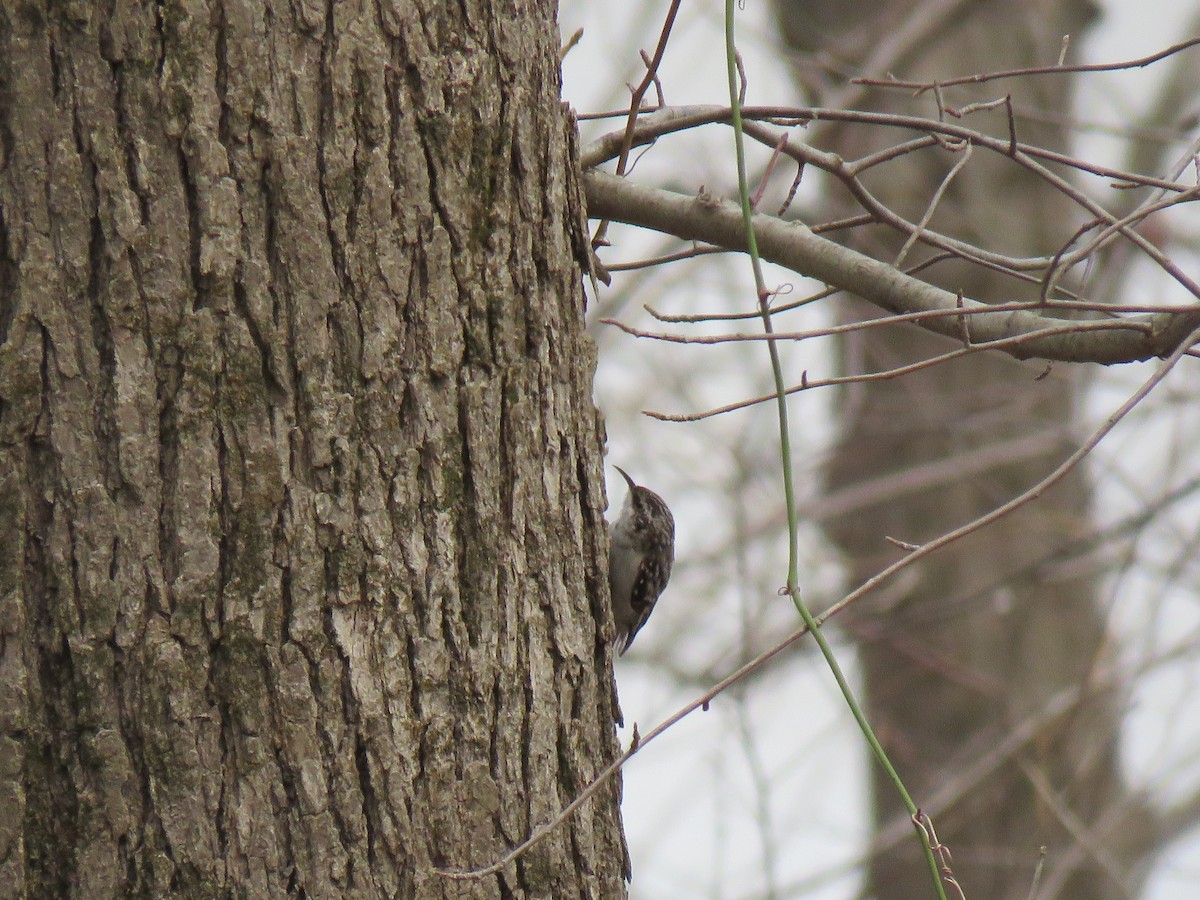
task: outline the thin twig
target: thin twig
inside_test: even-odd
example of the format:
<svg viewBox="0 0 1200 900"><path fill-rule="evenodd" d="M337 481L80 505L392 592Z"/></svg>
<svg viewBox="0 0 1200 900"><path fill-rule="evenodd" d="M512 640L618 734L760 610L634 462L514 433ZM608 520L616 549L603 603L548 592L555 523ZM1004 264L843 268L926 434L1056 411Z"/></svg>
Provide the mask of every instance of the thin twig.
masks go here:
<svg viewBox="0 0 1200 900"><path fill-rule="evenodd" d="M646 92L653 83L659 88L660 107L662 103L661 86L658 82L657 73L667 46L672 28L682 0L673 0L666 14L653 59L646 63L647 71L642 81L632 93L627 120L620 146L620 150L616 170L617 175L625 175L630 152L634 144L634 132L637 124L642 101ZM604 246L608 222L601 221L592 239L592 247Z"/></svg>
<svg viewBox="0 0 1200 900"><path fill-rule="evenodd" d="M977 74L950 79L941 79L936 82L921 82L892 79L854 78L852 83L864 86L913 90L919 93L962 84L979 84L995 80L1036 75L1090 72L1118 71L1144 67L1200 44L1200 38L1194 38L1174 45L1160 52L1136 59L1117 63L1062 65L1023 68Z"/></svg>

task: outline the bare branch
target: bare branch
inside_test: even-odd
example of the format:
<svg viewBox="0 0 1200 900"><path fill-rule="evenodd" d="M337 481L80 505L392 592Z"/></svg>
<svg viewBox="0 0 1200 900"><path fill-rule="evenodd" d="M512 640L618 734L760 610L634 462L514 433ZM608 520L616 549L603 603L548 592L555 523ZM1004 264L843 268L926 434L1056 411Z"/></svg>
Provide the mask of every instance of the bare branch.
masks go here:
<svg viewBox="0 0 1200 900"><path fill-rule="evenodd" d="M806 226L759 214L752 219L763 258L857 295L892 313L946 311L952 317L922 320L923 328L957 339L962 335L955 316L988 306L966 298L960 307L956 295L901 273L889 265L813 234ZM982 343L1012 339L1052 328L1062 328L1064 332L1044 335L1005 348L1012 357L1109 364L1144 360L1171 354L1200 323L1200 310L1190 306L1175 313L1161 313L1105 323L1107 330L1086 333L1077 329L1085 323L1021 311L979 317L972 330L973 339ZM590 214L736 250L746 249L740 210L734 204L706 195L695 197L638 185L604 173L590 172L583 175Z"/></svg>

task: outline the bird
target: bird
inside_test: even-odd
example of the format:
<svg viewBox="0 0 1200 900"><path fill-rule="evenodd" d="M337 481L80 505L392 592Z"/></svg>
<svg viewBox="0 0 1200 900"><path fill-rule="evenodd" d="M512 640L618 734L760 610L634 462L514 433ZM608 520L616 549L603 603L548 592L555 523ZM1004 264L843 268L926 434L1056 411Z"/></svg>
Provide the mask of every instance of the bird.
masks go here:
<svg viewBox="0 0 1200 900"><path fill-rule="evenodd" d="M620 656L625 653L650 616L669 579L674 559L674 518L668 506L658 494L636 483L620 466L614 466L628 484L628 492L620 513L611 528L609 579L613 616L616 627L616 646Z"/></svg>

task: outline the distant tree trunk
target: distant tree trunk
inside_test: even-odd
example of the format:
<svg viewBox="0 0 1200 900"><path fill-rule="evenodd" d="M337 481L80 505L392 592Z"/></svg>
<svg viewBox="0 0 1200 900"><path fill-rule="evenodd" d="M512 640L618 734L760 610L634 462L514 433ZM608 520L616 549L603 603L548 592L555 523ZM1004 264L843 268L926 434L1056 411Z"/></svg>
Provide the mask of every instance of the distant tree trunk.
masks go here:
<svg viewBox="0 0 1200 900"><path fill-rule="evenodd" d="M840 620L857 637L870 717L918 804L929 803L939 839L953 851L954 870L970 900L1027 898L1041 847L1048 848L1042 897L1126 898L1135 883L1128 836L1142 809L1123 791L1118 761L1119 697L1111 685L1089 686L1089 673L1106 658L1105 619L1090 570L1056 565L1055 554L1091 529L1087 479L1078 471L1037 503L922 561L900 599L863 603ZM857 583L897 556L884 536L920 543L966 523L1035 484L1076 445L1069 427L1076 400L1076 373L1029 363L979 354L895 380L853 386L844 393L844 433L828 474L829 490L889 477L897 491L829 527ZM779 1L781 21L794 44L857 76L871 57L900 78L931 79L1055 62L1064 33L1078 40L1091 12L1083 2L963 3L936 6L943 18L912 19L913 4ZM977 151L949 188L929 227L1013 255L1053 254L1071 235L1079 218L1065 199L1005 159ZM918 222L958 155L931 150L880 168L868 185L880 200ZM846 374L887 369L949 350L952 343L902 326L865 331L844 344ZM871 860L869 894L890 900L930 897L929 875L922 859L906 842L887 846ZM1070 117L1069 75L953 89L946 101L958 106L1012 92L1016 104ZM1039 288L977 267L942 263L920 276L977 299L1035 299ZM846 126L813 140L852 159L907 137L897 131ZM915 100L909 91L857 93L853 107L935 116L931 94ZM872 790L878 841L906 817L892 785L875 769ZM1017 116L1022 141L1067 150L1065 129ZM1037 725L1032 738L1002 753L1004 739L1077 687L1078 699ZM903 239L877 228L854 240L881 259L894 259ZM1004 457L978 467L971 455L1004 445ZM993 754L979 781L955 785ZM1005 134L1004 113L989 113L996 133ZM940 464L943 473L931 483L924 475ZM924 472L904 488L907 473Z"/></svg>
<svg viewBox="0 0 1200 900"><path fill-rule="evenodd" d="M433 869L487 865L560 808L614 755L614 706L606 645L601 427L591 400L592 352L582 329L580 203L559 92L554 4L289 3L2 3L0 23L0 896L620 897L624 859L615 787L498 877L449 884Z"/></svg>

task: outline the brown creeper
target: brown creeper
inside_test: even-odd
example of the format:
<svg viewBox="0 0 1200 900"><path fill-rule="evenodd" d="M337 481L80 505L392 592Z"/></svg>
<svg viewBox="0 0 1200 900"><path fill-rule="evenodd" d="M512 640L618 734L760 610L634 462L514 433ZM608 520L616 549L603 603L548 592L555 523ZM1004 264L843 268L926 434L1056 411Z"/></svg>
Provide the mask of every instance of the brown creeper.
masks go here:
<svg viewBox="0 0 1200 900"><path fill-rule="evenodd" d="M616 467L628 484L628 493L618 518L612 526L609 575L613 614L617 632L616 645L621 655L629 648L638 632L647 621L670 576L674 553L674 520L669 508L657 494L635 483L623 469Z"/></svg>

